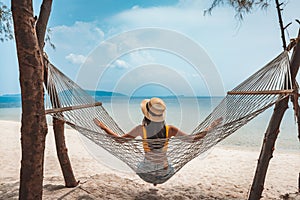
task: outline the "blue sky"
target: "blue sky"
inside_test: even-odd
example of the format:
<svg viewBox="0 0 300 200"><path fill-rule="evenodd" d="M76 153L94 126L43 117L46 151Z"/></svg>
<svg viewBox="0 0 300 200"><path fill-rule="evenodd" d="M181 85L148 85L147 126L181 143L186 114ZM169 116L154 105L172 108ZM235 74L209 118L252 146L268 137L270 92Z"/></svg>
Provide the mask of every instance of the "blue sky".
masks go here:
<svg viewBox="0 0 300 200"><path fill-rule="evenodd" d="M167 0L163 1L157 0L146 1L136 0L132 1L117 0L113 1L109 0L88 1L80 0L58 1L54 0L49 25L52 31L51 38L56 47L55 51L47 45L45 49L51 61L66 74L81 85L88 89L96 89L119 92L131 95L144 95L148 96L170 94L181 95L212 95L210 79L223 84L215 94L221 95L234 87L273 58L282 51L279 26L273 3L267 11L256 10L251 14L245 16L244 21L240 22L234 18L235 12L229 7L216 8L211 15L203 16L203 11L209 7L211 1L207 0L200 1L192 0ZM128 31L145 30L142 38L126 38L121 42L128 41L132 45L139 42L138 48L112 58L110 64L102 67L99 63L93 69L96 74L103 70L101 76L93 80L89 74L82 75L87 61L94 57L100 58L105 54L97 54L100 48L106 48L106 52L111 51L110 47L103 45L105 41L116 41ZM1 69L0 80L0 94L19 93L18 68L14 41L1 43L0 50L1 57L0 62ZM159 41L170 49L173 43L180 52L180 43L167 37L163 33L171 31L180 36L185 37L202 48L203 63L196 67L201 69L199 73L190 62L177 53L157 48ZM300 0L289 0L284 10L283 16L285 23L293 22L288 31L288 39L297 36L299 25L293 20L299 18ZM147 45L151 45L150 41L155 39L156 49L139 48L144 41L148 41ZM154 38L152 34L147 36L147 28L155 28L163 31ZM34 8L37 16L39 8L40 1L34 1ZM5 0L4 3L10 4L9 0ZM186 53L194 54L187 49ZM212 72L205 74L205 70Z"/></svg>

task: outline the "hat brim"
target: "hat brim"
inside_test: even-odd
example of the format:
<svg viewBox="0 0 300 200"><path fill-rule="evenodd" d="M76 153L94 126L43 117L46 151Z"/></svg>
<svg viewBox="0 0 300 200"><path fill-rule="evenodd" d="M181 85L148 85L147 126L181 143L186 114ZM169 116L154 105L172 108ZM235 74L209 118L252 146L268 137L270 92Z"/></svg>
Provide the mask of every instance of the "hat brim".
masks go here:
<svg viewBox="0 0 300 200"><path fill-rule="evenodd" d="M165 114L166 116L165 112L160 116L155 116L150 114L147 109L146 104L151 100L149 99L145 99L141 102L140 107L141 105L141 109L145 117L154 122L161 122L165 120Z"/></svg>

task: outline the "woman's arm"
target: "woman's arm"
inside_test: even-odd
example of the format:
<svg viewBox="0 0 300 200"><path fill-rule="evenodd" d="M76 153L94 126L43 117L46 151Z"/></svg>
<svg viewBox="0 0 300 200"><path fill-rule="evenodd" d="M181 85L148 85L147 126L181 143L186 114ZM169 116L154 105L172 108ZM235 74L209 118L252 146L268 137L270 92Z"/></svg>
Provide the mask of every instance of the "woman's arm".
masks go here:
<svg viewBox="0 0 300 200"><path fill-rule="evenodd" d="M121 136L120 136L115 133L99 120L95 118L93 121L95 121L93 122L108 134L113 136L117 138L134 138L140 135L141 131L141 126L137 126L134 128L129 132Z"/></svg>
<svg viewBox="0 0 300 200"><path fill-rule="evenodd" d="M171 125L169 125L169 137L173 137L174 135L174 137L183 136L188 136L190 135L182 131L176 127ZM191 143L195 140L194 139L191 135L191 137L186 137L180 138L184 141Z"/></svg>
<svg viewBox="0 0 300 200"><path fill-rule="evenodd" d="M191 138L185 138L184 140L188 142L194 142L205 137L208 132L212 130L222 122L223 118L218 118L210 124L207 128L202 131L191 136ZM187 136L188 134L180 130L176 127L174 126L168 126L170 127L169 132L169 137L175 136Z"/></svg>
<svg viewBox="0 0 300 200"><path fill-rule="evenodd" d="M98 126L108 134L116 137L121 137L119 136L110 129L104 124L102 122L95 118L94 120L93 120L96 125Z"/></svg>
<svg viewBox="0 0 300 200"><path fill-rule="evenodd" d="M216 126L220 125L223 120L223 118L221 117L215 120L205 129L203 130L206 131L210 131L216 127Z"/></svg>
<svg viewBox="0 0 300 200"><path fill-rule="evenodd" d="M204 137L205 137L208 132L212 130L219 125L220 125L223 119L222 117L221 117L217 119L212 122L208 127L204 129L205 130L198 133L197 132L194 136L194 141L196 141L203 138Z"/></svg>

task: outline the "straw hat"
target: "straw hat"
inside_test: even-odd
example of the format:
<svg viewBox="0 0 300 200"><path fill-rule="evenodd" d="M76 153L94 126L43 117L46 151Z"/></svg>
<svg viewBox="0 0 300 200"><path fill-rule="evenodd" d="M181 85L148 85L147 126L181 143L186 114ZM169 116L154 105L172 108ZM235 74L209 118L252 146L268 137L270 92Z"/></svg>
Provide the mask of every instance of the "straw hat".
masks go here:
<svg viewBox="0 0 300 200"><path fill-rule="evenodd" d="M148 99L144 99L141 103L141 109L145 117L152 121L157 122L161 122L165 120L165 114L166 106L163 100L159 98L153 97L155 98Z"/></svg>

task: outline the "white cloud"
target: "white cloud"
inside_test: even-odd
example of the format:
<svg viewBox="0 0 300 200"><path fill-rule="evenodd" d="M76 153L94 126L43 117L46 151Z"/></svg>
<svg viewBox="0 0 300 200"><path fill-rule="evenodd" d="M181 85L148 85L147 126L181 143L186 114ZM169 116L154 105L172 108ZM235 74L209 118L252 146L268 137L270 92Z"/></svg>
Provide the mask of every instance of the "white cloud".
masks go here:
<svg viewBox="0 0 300 200"><path fill-rule="evenodd" d="M200 90L200 87L203 94L208 92L205 88L205 85L201 84L194 85L191 80L186 77L179 72L175 69L170 67L157 64L148 64L144 65L134 68L132 68L116 80L111 80L109 86L114 86L114 90L130 95L136 91L147 85L159 85L177 95L181 94L188 95L194 95L196 88ZM158 92L158 91L148 91L147 93L150 94L150 92L154 94Z"/></svg>
<svg viewBox="0 0 300 200"><path fill-rule="evenodd" d="M61 25L63 26L58 26L51 28L52 32L53 43L57 46L56 50L62 50L69 51L68 53L69 55L72 51L78 54L86 54L94 48L98 44L103 40L104 36L104 32L99 28L95 22L83 22L77 21L76 23L71 26Z"/></svg>
<svg viewBox="0 0 300 200"><path fill-rule="evenodd" d="M171 30L182 33L204 48L216 66L224 81L226 89L230 89L252 73L281 50L280 39L276 17L274 10L270 9L267 14L264 12L255 12L255 14L247 16L237 32L238 23L234 17L234 11L230 8L219 8L215 9L211 16L203 16L203 11L210 5L205 1L180 0L178 4L173 6L165 6L145 8L136 5L126 11L116 14L105 21L95 22L77 22L72 26L61 26L53 28L54 43L57 44L57 59L61 54L64 60L67 56L73 62L83 62L79 57L75 59L76 55L88 55L104 38L127 31L135 29L154 27ZM125 72L120 69L124 69L131 70L133 67L151 63L165 64L170 62L158 60L163 56L158 57L151 52L141 51L130 52L127 56L121 53L126 53L126 49L133 49L142 48L142 45L149 46L155 43L175 45L174 38L166 38L163 34L152 35L142 34L142 38L127 37L121 38L113 43L106 42L102 49L106 49L105 52L99 50L92 59L96 59L100 55L106 58L105 61L115 60L110 67L113 71L110 77L110 81L117 77L118 73ZM169 64L172 68L185 70L179 61L175 60ZM185 71L187 77L198 82L197 77L193 71ZM113 28L104 32L96 24L104 23ZM108 62L95 62L95 67L106 67ZM263 29L258 28L257 23L258 19L264 25ZM183 50L189 55L193 55L193 52L187 48ZM170 58L164 56L165 61ZM203 68L208 68L204 63ZM200 57L198 54L194 57Z"/></svg>
<svg viewBox="0 0 300 200"><path fill-rule="evenodd" d="M112 68L121 69L127 69L131 67L134 67L146 64L152 63L155 61L154 57L152 57L150 53L146 51L133 51L135 52L131 52L114 61L111 65Z"/></svg>
<svg viewBox="0 0 300 200"><path fill-rule="evenodd" d="M68 61L69 61L74 64L83 64L85 62L86 58L86 57L82 55L77 55L72 53L68 55L65 57Z"/></svg>
<svg viewBox="0 0 300 200"><path fill-rule="evenodd" d="M129 62L133 64L131 65L137 66L150 63L152 63L156 60L154 58L149 51L136 51L129 54Z"/></svg>
<svg viewBox="0 0 300 200"><path fill-rule="evenodd" d="M136 5L131 8L132 10L141 8L137 5Z"/></svg>
<svg viewBox="0 0 300 200"><path fill-rule="evenodd" d="M204 48L217 67L225 83L225 88L230 89L247 77L272 58L276 56L281 51L280 36L278 29L276 11L274 7L270 7L267 12L258 10L251 14L247 15L242 23L237 21L233 9L228 7L219 7L215 9L211 15L204 16L204 10L210 6L209 1L180 0L178 4L173 6L166 6L131 9L120 13L110 18L108 22L119 32L142 28L155 27L172 30L182 33L193 40ZM296 9L289 8L292 12L285 15L292 15L297 16ZM257 26L257 21L264 25L263 29ZM172 43L172 38L167 41L160 41ZM146 40L153 36L148 36ZM129 41L130 45L134 42Z"/></svg>
<svg viewBox="0 0 300 200"><path fill-rule="evenodd" d="M46 47L46 51L49 56L54 63L69 76L74 79L77 75L79 65L83 64L86 60L86 56L90 54L101 41L103 41L104 36L104 32L99 28L96 22L82 22L78 21L70 26L65 25L53 27L50 29L52 30L51 39L56 47L55 51L47 46Z"/></svg>
<svg viewBox="0 0 300 200"><path fill-rule="evenodd" d="M125 61L120 59L117 59L112 65L112 67L119 69L125 69L129 68L129 64Z"/></svg>
<svg viewBox="0 0 300 200"><path fill-rule="evenodd" d="M164 6L150 7L144 8L135 6L131 9L122 12L110 18L108 22L116 25L122 28L127 28L127 29L139 27L160 27L186 32L197 32L207 25L214 26L220 28L224 27L228 27L228 21L234 20L234 12L231 10L218 8L218 12L213 13L218 17L204 16L204 11L211 5L208 3L203 1L185 0L180 0L178 4L173 6Z"/></svg>

